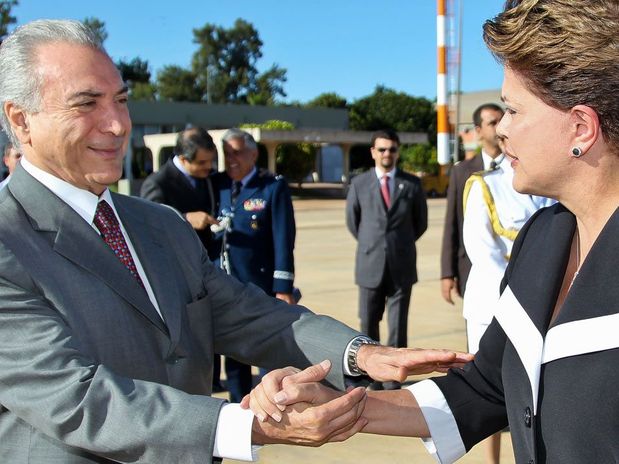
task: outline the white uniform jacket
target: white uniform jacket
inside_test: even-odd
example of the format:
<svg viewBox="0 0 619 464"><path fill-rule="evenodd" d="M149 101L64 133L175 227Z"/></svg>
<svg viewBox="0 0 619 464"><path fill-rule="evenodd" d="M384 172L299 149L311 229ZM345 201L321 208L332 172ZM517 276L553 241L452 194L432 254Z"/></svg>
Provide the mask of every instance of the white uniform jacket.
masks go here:
<svg viewBox="0 0 619 464"><path fill-rule="evenodd" d="M567 266L576 219L561 203L538 212L521 231L514 245L510 262L501 285L502 291L495 317L483 338L476 358L462 370L451 370L446 376L422 382L411 387L421 407L432 435L427 447L435 446L440 462L453 462L479 441L509 424L517 463L603 464L619 462L619 281L617 277L619 258L619 207L612 215L583 263L558 316L550 326L550 320Z"/></svg>
<svg viewBox="0 0 619 464"><path fill-rule="evenodd" d="M555 200L517 193L512 186L513 170L507 159L494 170L481 171L472 175L466 183L463 196L464 206L463 239L465 248L472 265L463 302L463 315L467 320L487 324L491 321L500 293L500 283L506 268L515 238L528 219L540 208L554 204Z"/></svg>

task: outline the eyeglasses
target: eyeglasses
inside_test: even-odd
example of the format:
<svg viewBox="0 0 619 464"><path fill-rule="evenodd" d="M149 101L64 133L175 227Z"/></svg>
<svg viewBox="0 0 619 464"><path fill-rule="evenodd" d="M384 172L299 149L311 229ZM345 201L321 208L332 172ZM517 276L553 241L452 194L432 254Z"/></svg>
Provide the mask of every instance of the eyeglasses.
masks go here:
<svg viewBox="0 0 619 464"><path fill-rule="evenodd" d="M380 147L382 148L376 148L376 149L379 153L383 153L387 151L392 154L398 152L399 148L398 147L394 147L386 148Z"/></svg>

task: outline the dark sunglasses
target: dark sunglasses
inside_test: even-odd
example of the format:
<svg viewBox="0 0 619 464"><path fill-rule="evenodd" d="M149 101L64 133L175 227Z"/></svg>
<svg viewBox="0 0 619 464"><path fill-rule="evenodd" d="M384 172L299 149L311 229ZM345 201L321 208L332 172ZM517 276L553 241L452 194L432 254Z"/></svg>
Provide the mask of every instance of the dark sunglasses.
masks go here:
<svg viewBox="0 0 619 464"><path fill-rule="evenodd" d="M395 153L400 149L397 147L392 147L388 148L377 148L377 151L381 153L388 151L393 154L394 153Z"/></svg>

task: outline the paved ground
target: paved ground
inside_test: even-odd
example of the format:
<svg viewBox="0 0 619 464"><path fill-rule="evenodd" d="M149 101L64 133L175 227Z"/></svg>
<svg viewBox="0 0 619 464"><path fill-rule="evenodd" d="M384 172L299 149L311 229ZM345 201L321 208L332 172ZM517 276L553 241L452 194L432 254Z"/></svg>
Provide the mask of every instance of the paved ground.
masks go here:
<svg viewBox="0 0 619 464"><path fill-rule="evenodd" d="M354 327L358 327L357 309L357 291L353 281L353 272L355 243L344 226L344 200L303 200L295 200L295 212L297 224L296 269L296 283L303 292L302 303L316 312L330 315ZM439 258L445 203L444 199L429 200L429 229L418 243L418 269L420 280L414 287L409 319L409 346L466 349L465 333L460 304L454 307L444 302L440 296L439 285ZM260 452L260 462L264 464L285 463L308 463L335 464L372 462L377 463L409 463L421 464L434 462L418 439L373 436L365 434L360 434L343 443L326 445L320 448L305 448L277 445L264 447ZM504 433L502 439L502 464L514 463L509 433ZM465 464L484 464L482 450L478 446L458 462ZM386 339L386 331L382 331L382 337Z"/></svg>

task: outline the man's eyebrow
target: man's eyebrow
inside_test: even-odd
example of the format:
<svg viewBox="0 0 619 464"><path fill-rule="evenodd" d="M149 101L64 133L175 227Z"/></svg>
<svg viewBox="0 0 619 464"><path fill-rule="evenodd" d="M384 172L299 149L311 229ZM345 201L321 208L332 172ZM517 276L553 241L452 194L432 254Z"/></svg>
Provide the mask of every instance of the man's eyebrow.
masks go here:
<svg viewBox="0 0 619 464"><path fill-rule="evenodd" d="M95 98L103 96L104 94L103 92L95 90L82 90L84 91L79 91L69 96L68 99L69 101L76 100L83 98ZM124 85L116 92L115 96L116 96L128 93L128 85Z"/></svg>

